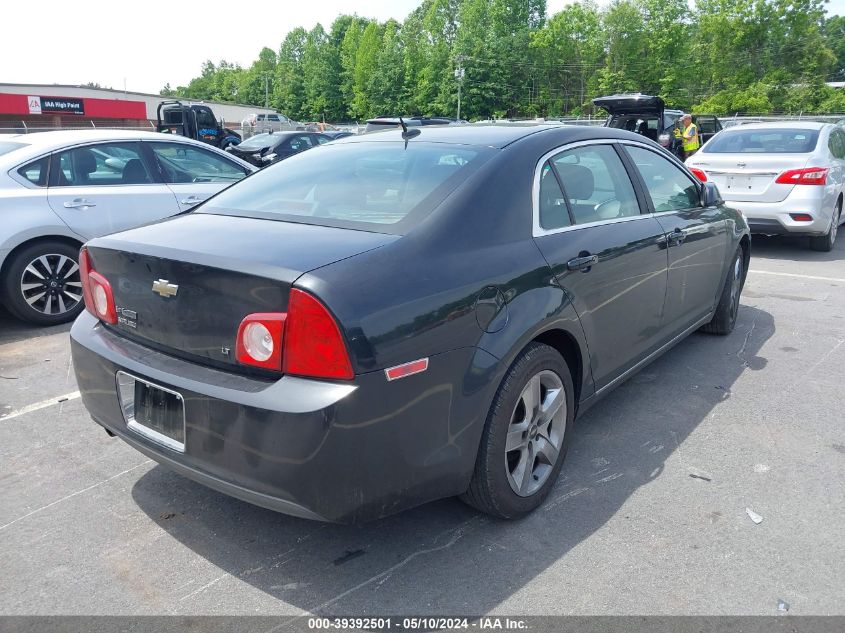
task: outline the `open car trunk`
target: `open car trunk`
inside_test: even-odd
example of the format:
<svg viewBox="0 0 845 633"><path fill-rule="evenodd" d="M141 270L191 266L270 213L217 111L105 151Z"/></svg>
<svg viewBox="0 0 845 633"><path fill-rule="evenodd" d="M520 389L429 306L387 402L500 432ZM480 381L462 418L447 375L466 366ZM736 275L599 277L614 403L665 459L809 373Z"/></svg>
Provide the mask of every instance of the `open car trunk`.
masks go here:
<svg viewBox="0 0 845 633"><path fill-rule="evenodd" d="M608 112L611 116L627 114L641 114L650 115L658 117L662 116L665 107L665 103L660 97L640 94L621 94L596 98L592 101L594 105L603 109Z"/></svg>

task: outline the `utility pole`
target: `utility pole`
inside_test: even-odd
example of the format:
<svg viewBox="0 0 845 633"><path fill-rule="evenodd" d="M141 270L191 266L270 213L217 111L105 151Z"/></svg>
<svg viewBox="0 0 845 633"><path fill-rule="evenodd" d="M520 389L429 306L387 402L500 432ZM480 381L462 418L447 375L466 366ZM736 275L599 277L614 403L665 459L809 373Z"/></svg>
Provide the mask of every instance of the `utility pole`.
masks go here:
<svg viewBox="0 0 845 633"><path fill-rule="evenodd" d="M465 70L462 65L464 57L459 55L455 59L457 67L454 72L454 75L458 82L457 120L460 120L461 116L461 91L463 79L465 74Z"/></svg>

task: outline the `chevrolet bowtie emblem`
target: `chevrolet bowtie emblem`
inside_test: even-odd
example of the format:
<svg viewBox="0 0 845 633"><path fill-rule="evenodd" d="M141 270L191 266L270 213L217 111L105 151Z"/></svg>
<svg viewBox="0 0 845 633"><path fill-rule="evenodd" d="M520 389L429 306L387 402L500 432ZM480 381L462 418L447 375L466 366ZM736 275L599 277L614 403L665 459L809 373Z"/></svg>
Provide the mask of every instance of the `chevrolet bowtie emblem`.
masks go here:
<svg viewBox="0 0 845 633"><path fill-rule="evenodd" d="M169 283L169 281L165 279L158 279L152 283L152 291L164 297L171 297L177 295L179 285Z"/></svg>

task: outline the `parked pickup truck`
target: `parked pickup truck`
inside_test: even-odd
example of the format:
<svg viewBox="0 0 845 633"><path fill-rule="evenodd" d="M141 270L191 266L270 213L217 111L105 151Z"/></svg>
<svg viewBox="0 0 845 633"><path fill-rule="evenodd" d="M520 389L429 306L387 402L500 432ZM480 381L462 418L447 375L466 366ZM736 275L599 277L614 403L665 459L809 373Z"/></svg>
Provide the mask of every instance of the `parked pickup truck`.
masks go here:
<svg viewBox="0 0 845 633"><path fill-rule="evenodd" d="M681 110L665 108L665 102L660 97L641 94L619 94L593 99L593 104L609 112L605 126L629 130L639 133L662 145L663 147L683 160L682 142L673 132L674 128L681 125L680 118L683 113ZM722 124L714 114L693 114L692 117L698 128L700 139L702 145L723 128Z"/></svg>

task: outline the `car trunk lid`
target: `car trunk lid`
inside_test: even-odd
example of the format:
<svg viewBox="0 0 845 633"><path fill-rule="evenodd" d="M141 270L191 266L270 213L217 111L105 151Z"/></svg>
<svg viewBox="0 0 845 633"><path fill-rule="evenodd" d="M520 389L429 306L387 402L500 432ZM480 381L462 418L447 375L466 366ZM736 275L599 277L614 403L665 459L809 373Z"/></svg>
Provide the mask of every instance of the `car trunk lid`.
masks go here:
<svg viewBox="0 0 845 633"><path fill-rule="evenodd" d="M787 197L795 185L775 183L778 176L787 170L804 168L808 163L809 155L795 154L725 154L700 152L688 165L704 170L709 181L714 182L725 200L741 202L780 202Z"/></svg>
<svg viewBox="0 0 845 633"><path fill-rule="evenodd" d="M246 315L259 312L286 312L291 285L303 273L381 246L395 240L397 236L353 230L278 221L206 214L190 214L170 221L146 226L92 241L88 246L94 268L111 283L119 322L113 327L122 334L164 352L213 366L236 367L235 342L239 324Z"/></svg>
<svg viewBox="0 0 845 633"><path fill-rule="evenodd" d="M607 111L611 116L629 114L645 114L661 116L665 108L665 103L660 97L640 94L623 94L601 97L593 99L593 104Z"/></svg>

